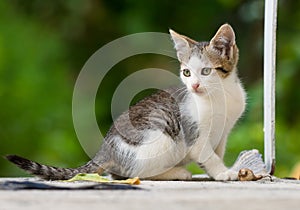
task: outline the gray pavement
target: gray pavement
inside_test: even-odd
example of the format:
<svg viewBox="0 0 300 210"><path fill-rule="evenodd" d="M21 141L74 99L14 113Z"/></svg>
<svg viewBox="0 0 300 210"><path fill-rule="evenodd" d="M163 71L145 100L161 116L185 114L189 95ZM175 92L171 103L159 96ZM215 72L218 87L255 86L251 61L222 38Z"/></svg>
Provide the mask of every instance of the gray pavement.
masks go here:
<svg viewBox="0 0 300 210"><path fill-rule="evenodd" d="M177 181L142 181L139 186L144 190L71 190L0 190L0 210L23 209L39 210L52 209L58 210L61 209L103 209L107 210L114 209L143 209L147 210L158 209L172 210L183 209L203 209L207 210L214 209L230 210L237 209L243 210L270 209L274 210L281 209L300 209L300 180L296 181L276 179L272 181L266 179L254 182L227 182L205 181L191 181L187 182ZM79 183L43 182L63 186L72 186L81 185ZM33 178L0 178L0 182L11 180L37 180Z"/></svg>

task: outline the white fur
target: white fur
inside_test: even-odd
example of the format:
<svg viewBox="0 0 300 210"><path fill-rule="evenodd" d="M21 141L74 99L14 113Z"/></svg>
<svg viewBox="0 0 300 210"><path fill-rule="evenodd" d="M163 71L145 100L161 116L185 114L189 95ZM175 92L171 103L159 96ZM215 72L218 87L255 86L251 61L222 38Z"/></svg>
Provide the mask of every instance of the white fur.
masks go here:
<svg viewBox="0 0 300 210"><path fill-rule="evenodd" d="M187 64L182 64L181 69L188 68L191 72L191 77L186 77L181 74L182 80L190 91L192 92L192 96L186 106L184 112L189 114L193 119L199 123L200 129L200 137L188 155L190 159L203 164L210 174L217 179L233 179L238 178L231 172L227 171L227 169L224 165L222 160L224 153L228 134L245 109L246 94L236 74L236 70L230 73L229 77L223 78L220 77L216 70L213 69L210 75L206 76L201 75L201 69L207 67L212 67L208 60L201 60L194 55ZM200 85L196 93L191 86L196 83L200 84ZM214 161L209 161L210 159L214 159Z"/></svg>
<svg viewBox="0 0 300 210"><path fill-rule="evenodd" d="M174 140L164 134L161 131L157 130L155 131L150 131L146 136L148 137L144 141L143 145L139 146L139 147L136 153L136 166L135 170L139 175L139 177L144 178L151 176L153 176L164 173L169 170L180 162L185 156L186 152L185 153L184 148L183 142L179 143L175 143Z"/></svg>

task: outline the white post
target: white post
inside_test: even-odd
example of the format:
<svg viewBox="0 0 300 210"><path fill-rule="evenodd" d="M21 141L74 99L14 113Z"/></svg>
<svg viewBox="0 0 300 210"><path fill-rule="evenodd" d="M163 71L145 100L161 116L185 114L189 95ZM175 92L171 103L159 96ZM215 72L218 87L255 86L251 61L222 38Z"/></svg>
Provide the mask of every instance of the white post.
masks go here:
<svg viewBox="0 0 300 210"><path fill-rule="evenodd" d="M277 14L277 0L265 0L265 5L264 40L264 158L268 173L273 174L275 165L275 70L276 48L276 36Z"/></svg>

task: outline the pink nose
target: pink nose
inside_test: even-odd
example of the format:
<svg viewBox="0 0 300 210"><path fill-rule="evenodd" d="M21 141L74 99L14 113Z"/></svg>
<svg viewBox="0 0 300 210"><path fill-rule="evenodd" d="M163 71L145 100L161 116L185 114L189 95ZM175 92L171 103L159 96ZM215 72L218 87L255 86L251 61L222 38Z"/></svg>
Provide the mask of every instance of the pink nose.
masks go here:
<svg viewBox="0 0 300 210"><path fill-rule="evenodd" d="M201 84L195 83L197 84L193 84L192 87L194 90L197 90L200 85Z"/></svg>

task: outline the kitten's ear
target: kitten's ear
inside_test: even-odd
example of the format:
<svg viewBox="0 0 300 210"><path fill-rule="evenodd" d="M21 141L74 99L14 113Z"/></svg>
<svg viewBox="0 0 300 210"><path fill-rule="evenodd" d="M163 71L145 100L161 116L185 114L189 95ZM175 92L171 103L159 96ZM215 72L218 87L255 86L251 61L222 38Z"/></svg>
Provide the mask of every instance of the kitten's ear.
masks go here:
<svg viewBox="0 0 300 210"><path fill-rule="evenodd" d="M210 49L217 52L220 55L226 57L229 61L229 59L233 58L233 46L235 46L235 34L232 28L229 24L225 24L221 26L215 35L211 40L209 45Z"/></svg>
<svg viewBox="0 0 300 210"><path fill-rule="evenodd" d="M169 31L172 39L174 43L174 46L177 52L177 57L180 62L188 62L189 56L190 58L191 50L191 46L197 42L185 36L181 35L170 29Z"/></svg>

